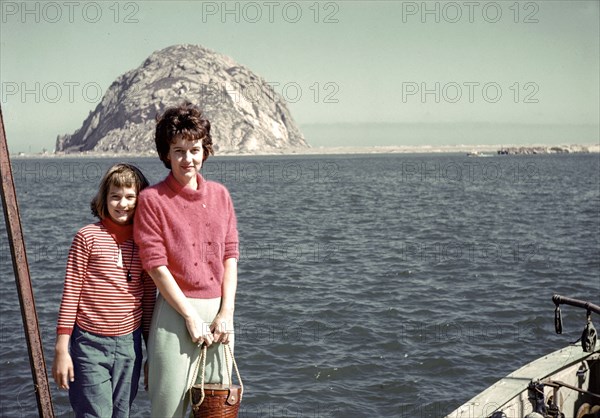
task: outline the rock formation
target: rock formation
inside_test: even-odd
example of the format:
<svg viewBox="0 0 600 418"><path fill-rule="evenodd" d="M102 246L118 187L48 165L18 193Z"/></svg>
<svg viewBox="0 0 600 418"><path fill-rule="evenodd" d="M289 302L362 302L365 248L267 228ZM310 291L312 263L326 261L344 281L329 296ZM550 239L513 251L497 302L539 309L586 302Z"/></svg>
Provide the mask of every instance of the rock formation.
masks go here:
<svg viewBox="0 0 600 418"><path fill-rule="evenodd" d="M56 151L69 153L86 151L97 152L120 152L145 154L154 152L154 117L167 107L178 104L186 99L201 106L211 123L211 132L216 151L249 153L262 152L281 152L288 148L304 148L308 146L292 117L283 98L274 91L263 79L227 57L197 45L175 45L153 53L141 66L122 75L111 85L94 111L90 113L79 129L72 134L57 136Z"/></svg>

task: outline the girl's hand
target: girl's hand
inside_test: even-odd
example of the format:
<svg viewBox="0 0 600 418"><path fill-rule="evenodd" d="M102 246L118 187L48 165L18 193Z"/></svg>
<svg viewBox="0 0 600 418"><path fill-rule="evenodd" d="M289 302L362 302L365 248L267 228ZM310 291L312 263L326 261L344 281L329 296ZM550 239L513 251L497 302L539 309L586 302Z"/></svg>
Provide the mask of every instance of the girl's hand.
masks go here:
<svg viewBox="0 0 600 418"><path fill-rule="evenodd" d="M196 315L185 318L186 326L191 337L193 342L198 344L200 346L204 342L208 348L214 341L213 336L208 323L204 322Z"/></svg>
<svg viewBox="0 0 600 418"><path fill-rule="evenodd" d="M70 335L66 334L58 334L55 347L55 354L52 369L52 373L55 383L62 389L69 389L69 382L74 382L74 368L72 359L69 353L69 349Z"/></svg>
<svg viewBox="0 0 600 418"><path fill-rule="evenodd" d="M52 370L53 377L55 382L60 389L69 390L69 382L74 382L74 368L73 364L72 359L68 351L57 350L55 353Z"/></svg>
<svg viewBox="0 0 600 418"><path fill-rule="evenodd" d="M225 311L220 311L215 318L210 326L210 329L215 342L219 342L225 344L229 343L230 339L230 334L233 334L233 312Z"/></svg>

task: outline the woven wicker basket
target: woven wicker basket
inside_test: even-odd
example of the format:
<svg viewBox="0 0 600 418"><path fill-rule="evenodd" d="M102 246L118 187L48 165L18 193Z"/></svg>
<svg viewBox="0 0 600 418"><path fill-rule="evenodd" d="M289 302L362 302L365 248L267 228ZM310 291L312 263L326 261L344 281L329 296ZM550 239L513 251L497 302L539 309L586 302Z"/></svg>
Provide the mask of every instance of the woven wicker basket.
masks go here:
<svg viewBox="0 0 600 418"><path fill-rule="evenodd" d="M202 395L200 385L194 385L191 392L192 406L193 414L194 418L234 418L238 417L240 406L240 399L241 387L237 385L233 385L229 386L217 384L204 384L204 400L200 402Z"/></svg>
<svg viewBox="0 0 600 418"><path fill-rule="evenodd" d="M229 345L225 345L225 350L226 370L229 371L228 360L228 353L231 357L240 385L227 384L205 384L204 381L206 354L206 346L203 344L198 364L202 365L201 372L202 376L200 385L193 385L190 389L190 396L194 418L236 418L239 412L243 390L243 384L241 380L235 359ZM198 367L197 365L194 377L198 372Z"/></svg>

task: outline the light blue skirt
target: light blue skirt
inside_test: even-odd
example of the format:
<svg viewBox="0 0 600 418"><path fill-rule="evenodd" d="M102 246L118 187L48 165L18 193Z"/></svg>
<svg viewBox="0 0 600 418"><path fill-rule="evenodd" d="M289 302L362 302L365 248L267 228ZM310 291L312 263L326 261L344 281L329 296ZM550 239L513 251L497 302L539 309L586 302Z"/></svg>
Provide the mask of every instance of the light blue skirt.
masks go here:
<svg viewBox="0 0 600 418"><path fill-rule="evenodd" d="M180 314L172 308L164 298L159 295L156 302L151 325L148 346L149 377L148 386L149 395L151 402L151 416L156 418L173 417L185 417L189 404L189 388L196 382L200 383L201 376L192 376L199 361L200 348L192 341L184 321ZM229 383L231 376L231 359L228 371L226 366L222 344L213 344L207 351L205 375L205 383ZM188 299L205 322L211 323L219 311L221 299ZM230 335L230 344L233 351L233 335Z"/></svg>

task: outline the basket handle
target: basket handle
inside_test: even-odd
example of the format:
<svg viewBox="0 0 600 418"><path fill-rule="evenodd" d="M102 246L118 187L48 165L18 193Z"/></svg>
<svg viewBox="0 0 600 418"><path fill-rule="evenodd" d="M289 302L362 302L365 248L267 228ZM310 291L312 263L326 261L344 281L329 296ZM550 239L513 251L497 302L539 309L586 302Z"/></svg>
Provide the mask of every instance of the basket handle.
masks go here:
<svg viewBox="0 0 600 418"><path fill-rule="evenodd" d="M229 367L227 359L227 353L231 356L232 361L240 387L240 397L239 401L241 402L243 395L244 387L234 355L230 345L225 343L226 350L224 350L224 354L226 365L227 376L228 376L230 382L229 386L231 387L233 383L231 375L229 373Z"/></svg>
<svg viewBox="0 0 600 418"><path fill-rule="evenodd" d="M201 405L205 398L204 385L207 348L206 344L202 344L198 361L196 364L192 383L189 389L190 395L190 400L192 400L192 408L196 409ZM229 386L233 385L229 373L228 358L227 360L228 354L231 356L232 360L240 386L240 397L239 402L241 402L244 390L243 384L230 344L223 344L227 348L224 352L226 367L226 371L229 381ZM198 374L198 369L201 364L201 383L200 387L201 391L201 398L198 403L194 403L192 399L192 392L191 392Z"/></svg>

